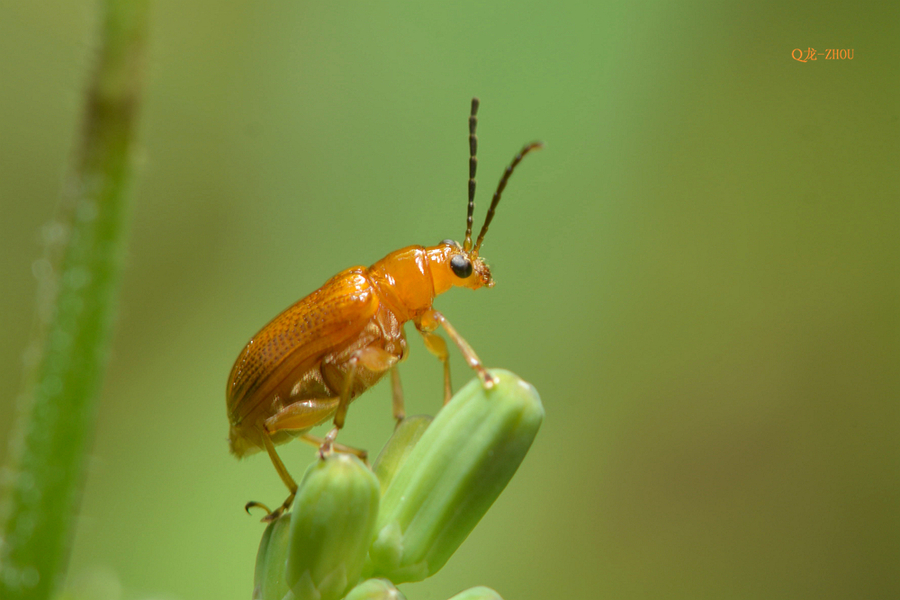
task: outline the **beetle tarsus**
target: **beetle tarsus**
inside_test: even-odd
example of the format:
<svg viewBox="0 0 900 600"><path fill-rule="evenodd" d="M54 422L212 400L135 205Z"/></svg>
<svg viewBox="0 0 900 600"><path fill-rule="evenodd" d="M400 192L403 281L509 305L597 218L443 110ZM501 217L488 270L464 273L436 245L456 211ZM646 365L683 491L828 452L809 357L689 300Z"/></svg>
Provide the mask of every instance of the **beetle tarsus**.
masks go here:
<svg viewBox="0 0 900 600"><path fill-rule="evenodd" d="M259 522L265 523L269 523L273 522L279 518L283 515L285 511L284 507L279 507L279 508L265 516Z"/></svg>
<svg viewBox="0 0 900 600"><path fill-rule="evenodd" d="M485 369L481 368L478 373L482 381L483 387L486 389L492 389L496 383L496 379Z"/></svg>
<svg viewBox="0 0 900 600"><path fill-rule="evenodd" d="M275 510L270 512L260 520L265 523L271 523L279 518L290 509L296 494L295 493L291 493L280 507Z"/></svg>
<svg viewBox="0 0 900 600"><path fill-rule="evenodd" d="M323 460L334 451L334 441L340 428L336 423L335 425L324 438L319 448L319 457Z"/></svg>

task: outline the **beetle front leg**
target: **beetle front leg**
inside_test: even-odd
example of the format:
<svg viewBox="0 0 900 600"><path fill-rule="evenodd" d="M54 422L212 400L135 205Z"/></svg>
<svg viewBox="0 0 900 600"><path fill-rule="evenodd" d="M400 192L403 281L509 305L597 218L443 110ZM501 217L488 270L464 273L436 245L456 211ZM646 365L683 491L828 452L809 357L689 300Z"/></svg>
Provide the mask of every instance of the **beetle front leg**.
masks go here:
<svg viewBox="0 0 900 600"><path fill-rule="evenodd" d="M482 363L472 348L458 333L441 313L433 309L424 312L415 324L417 328L422 332L433 332L439 324L444 328L451 339L457 346L468 364L476 373L482 381L483 386L487 389L493 388L495 380L484 367Z"/></svg>
<svg viewBox="0 0 900 600"><path fill-rule="evenodd" d="M452 396L452 388L450 372L449 355L446 343L443 338L433 333L419 329L425 343L427 349L443 363L444 375L444 406L448 403Z"/></svg>
<svg viewBox="0 0 900 600"><path fill-rule="evenodd" d="M398 369L395 365L391 370L392 396L392 407L393 415L398 426L405 417L405 403Z"/></svg>

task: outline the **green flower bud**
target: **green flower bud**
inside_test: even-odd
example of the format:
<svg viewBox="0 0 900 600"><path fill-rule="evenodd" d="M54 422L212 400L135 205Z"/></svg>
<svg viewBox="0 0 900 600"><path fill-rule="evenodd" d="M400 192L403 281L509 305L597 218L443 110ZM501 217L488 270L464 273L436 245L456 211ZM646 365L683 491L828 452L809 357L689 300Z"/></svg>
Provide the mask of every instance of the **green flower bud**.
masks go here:
<svg viewBox="0 0 900 600"><path fill-rule="evenodd" d="M391 437L378 456L373 466L373 470L380 482L382 495L393 477L408 457L411 451L433 419L429 416L420 415L406 418L399 423Z"/></svg>
<svg viewBox="0 0 900 600"><path fill-rule="evenodd" d="M285 561L287 553L287 542L289 527L289 515L284 515L267 526L262 537L257 555L252 600L281 600L290 592L285 579Z"/></svg>
<svg viewBox="0 0 900 600"><path fill-rule="evenodd" d="M478 379L469 382L437 415L391 480L384 494L378 516L376 537L369 549L369 557L364 571L367 577L385 577L396 583L421 580L437 572L461 544L508 483L526 454L543 419L543 408L535 388L508 371L492 370L497 382L491 389L485 389Z"/></svg>
<svg viewBox="0 0 900 600"><path fill-rule="evenodd" d="M358 582L364 565L367 549L373 538L380 493L378 479L357 457L347 454L333 453L309 468L300 484L291 515L285 576L288 586L298 600L339 600Z"/></svg>
<svg viewBox="0 0 900 600"><path fill-rule="evenodd" d="M501 596L494 590L490 588L482 586L477 586L463 591L448 600L503 600Z"/></svg>
<svg viewBox="0 0 900 600"><path fill-rule="evenodd" d="M405 596L390 582L384 579L369 579L352 589L344 600L406 600Z"/></svg>

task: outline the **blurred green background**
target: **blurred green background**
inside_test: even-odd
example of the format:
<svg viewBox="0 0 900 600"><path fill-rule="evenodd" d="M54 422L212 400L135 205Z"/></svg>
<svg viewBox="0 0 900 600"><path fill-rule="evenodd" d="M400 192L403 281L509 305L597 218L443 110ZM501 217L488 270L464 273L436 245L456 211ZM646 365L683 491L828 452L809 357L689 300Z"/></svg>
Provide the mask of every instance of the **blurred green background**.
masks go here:
<svg viewBox="0 0 900 600"><path fill-rule="evenodd" d="M224 390L230 367L243 345L268 319L345 267L370 264L396 248L464 235L468 98L481 96L478 223L505 164L523 143L540 138L548 147L526 160L511 181L483 249L498 283L491 291L453 290L435 303L489 365L508 368L536 385L548 415L532 451L508 489L443 571L426 582L403 586L410 600L441 600L473 584L491 585L508 600L555 598L895 598L900 596L900 244L900 49L900 8L897 4L657 2L607 4L526 2L429 4L411 3L167 2L155 4L128 257L116 333L72 555L70 585L98 598L249 598L261 523L241 511L246 500L280 503L284 487L263 455L238 462L227 453ZM0 382L0 460L4 459L36 294L32 271L68 165L94 49L94 2L0 3ZM392 431L389 384L381 384L352 406L341 442L377 451ZM401 372L411 413L437 411L441 396L441 368L410 329L411 355ZM295 442L280 452L297 477L314 457L313 449ZM454 352L454 386L460 387L472 374ZM854 60L824 60L828 48L854 48ZM817 49L815 62L792 61L792 49Z"/></svg>

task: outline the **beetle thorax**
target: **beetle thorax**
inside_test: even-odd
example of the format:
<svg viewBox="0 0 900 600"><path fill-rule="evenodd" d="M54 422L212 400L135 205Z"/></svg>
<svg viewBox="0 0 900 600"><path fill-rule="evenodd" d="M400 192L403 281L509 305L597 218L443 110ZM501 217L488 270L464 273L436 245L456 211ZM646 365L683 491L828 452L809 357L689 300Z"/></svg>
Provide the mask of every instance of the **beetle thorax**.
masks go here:
<svg viewBox="0 0 900 600"><path fill-rule="evenodd" d="M393 252L367 269L370 278L377 287L382 297L399 319L403 322L416 317L432 307L434 298L437 294L434 286L426 249L421 246L409 246L409 247Z"/></svg>

